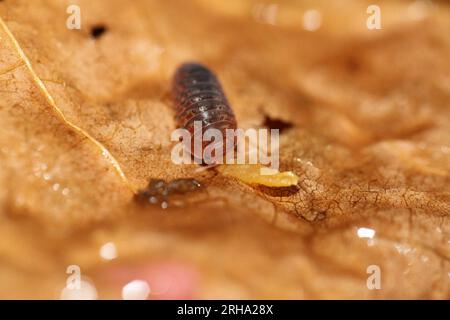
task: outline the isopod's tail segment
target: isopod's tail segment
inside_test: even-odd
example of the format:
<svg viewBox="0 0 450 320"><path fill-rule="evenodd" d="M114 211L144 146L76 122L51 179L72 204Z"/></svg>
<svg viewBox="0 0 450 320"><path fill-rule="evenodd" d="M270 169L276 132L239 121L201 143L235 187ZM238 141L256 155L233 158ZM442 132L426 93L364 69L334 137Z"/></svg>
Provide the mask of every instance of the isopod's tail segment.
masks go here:
<svg viewBox="0 0 450 320"><path fill-rule="evenodd" d="M184 63L176 71L173 79L172 92L172 97L174 102L175 118L178 127L183 128L189 131L194 139L191 144L190 153L194 158L199 159L203 162L208 162L209 159L205 159L203 153L199 154L195 153L194 140L199 139L203 151L210 143L212 148L215 144L216 150L222 150L222 157L232 148L234 152L236 142L234 140L230 142L223 141L219 142L215 141L211 142L202 140L203 134L210 129L215 129L219 131L223 137L227 137L226 132L227 129L236 129L237 127L235 116L223 91L221 84L215 75L206 67L197 63ZM201 124L200 129L198 124Z"/></svg>

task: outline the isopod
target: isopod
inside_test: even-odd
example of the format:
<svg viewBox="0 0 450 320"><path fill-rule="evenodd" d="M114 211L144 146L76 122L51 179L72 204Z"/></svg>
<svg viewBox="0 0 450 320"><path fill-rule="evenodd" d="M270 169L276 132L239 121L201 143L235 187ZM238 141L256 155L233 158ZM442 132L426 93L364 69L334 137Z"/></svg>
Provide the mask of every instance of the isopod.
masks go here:
<svg viewBox="0 0 450 320"><path fill-rule="evenodd" d="M235 148L237 142L233 133L230 137L227 133L228 130L235 131L237 127L236 119L219 81L212 71L200 64L191 62L183 64L178 67L173 78L172 89L172 97L174 102L175 118L178 127L186 129L195 140L209 129L217 129L226 141L212 142L202 139L201 144L202 150L211 144L222 151L222 156ZM233 177L249 184L256 184L274 187L287 187L298 184L298 178L292 171L280 172L276 170L270 170L259 165L245 165L241 166L233 165L220 166L218 170L227 176ZM190 155L204 163L211 164L203 153L197 153L191 138ZM194 124L199 122L201 123L201 131ZM266 174L261 174L262 170Z"/></svg>
<svg viewBox="0 0 450 320"><path fill-rule="evenodd" d="M219 130L224 138L234 140L227 143L223 141L220 148L224 153L230 150L223 150L223 146L228 146L235 147L234 137L229 137L225 134L227 129L231 129L235 130L237 126L236 118L223 91L222 87L218 79L213 72L206 67L198 63L186 63L178 67L173 78L172 91L172 97L174 102L175 118L178 127L188 130L194 138L202 136L205 131L209 129L215 129ZM191 155L198 159L204 160L203 154L195 154L191 152ZM194 122L201 122L201 133L194 126ZM202 140L202 150L212 142ZM191 151L195 150L192 144Z"/></svg>

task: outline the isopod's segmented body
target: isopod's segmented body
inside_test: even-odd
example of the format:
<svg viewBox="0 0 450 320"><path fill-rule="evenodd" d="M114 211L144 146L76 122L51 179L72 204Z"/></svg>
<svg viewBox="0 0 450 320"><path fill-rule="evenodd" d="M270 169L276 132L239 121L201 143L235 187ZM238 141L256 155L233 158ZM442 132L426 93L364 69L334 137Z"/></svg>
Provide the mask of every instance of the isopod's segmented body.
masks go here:
<svg viewBox="0 0 450 320"><path fill-rule="evenodd" d="M188 130L193 137L200 133L194 131L194 122L201 121L202 127L202 133L211 128L219 130L226 139L226 129L236 129L237 125L235 116L230 106L217 77L206 67L197 63L185 63L177 69L173 79L172 96L173 96L176 119L177 126ZM210 143L206 142L202 146L204 147Z"/></svg>

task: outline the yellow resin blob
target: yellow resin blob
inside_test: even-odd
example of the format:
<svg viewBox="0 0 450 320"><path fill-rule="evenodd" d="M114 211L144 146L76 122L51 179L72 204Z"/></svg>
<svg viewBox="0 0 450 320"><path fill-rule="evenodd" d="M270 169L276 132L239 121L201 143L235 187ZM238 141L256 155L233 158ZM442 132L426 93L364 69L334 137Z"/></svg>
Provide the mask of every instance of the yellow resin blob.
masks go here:
<svg viewBox="0 0 450 320"><path fill-rule="evenodd" d="M287 187L297 185L299 179L296 174L290 171L280 172L278 170L269 168L259 165L252 165L248 164L246 165L223 165L218 167L217 170L223 174L223 175L233 177L245 183L250 184L256 184L271 187Z"/></svg>

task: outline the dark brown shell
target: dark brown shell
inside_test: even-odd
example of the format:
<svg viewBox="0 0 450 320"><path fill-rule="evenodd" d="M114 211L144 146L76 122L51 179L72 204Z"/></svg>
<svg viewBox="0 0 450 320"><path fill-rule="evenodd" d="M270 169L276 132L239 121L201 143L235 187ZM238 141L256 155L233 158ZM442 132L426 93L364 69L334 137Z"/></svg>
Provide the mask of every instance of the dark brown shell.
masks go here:
<svg viewBox="0 0 450 320"><path fill-rule="evenodd" d="M217 129L221 131L225 140L225 129L236 129L237 125L235 117L217 77L206 67L197 63L185 63L176 70L173 80L172 95L174 103L175 115L175 119L178 127L186 129L194 136L194 121L202 121L203 132L211 128Z"/></svg>

